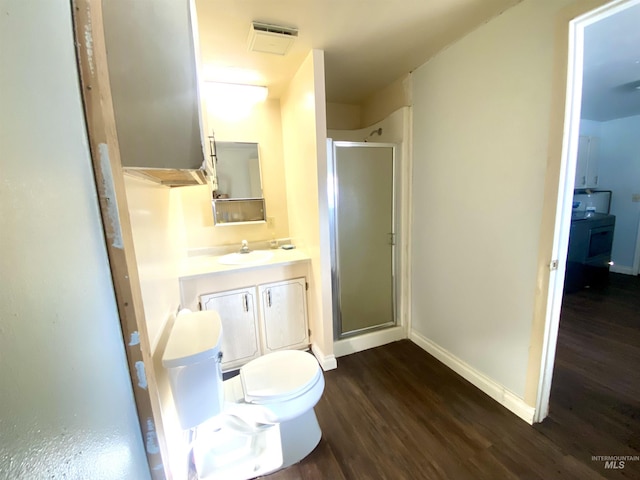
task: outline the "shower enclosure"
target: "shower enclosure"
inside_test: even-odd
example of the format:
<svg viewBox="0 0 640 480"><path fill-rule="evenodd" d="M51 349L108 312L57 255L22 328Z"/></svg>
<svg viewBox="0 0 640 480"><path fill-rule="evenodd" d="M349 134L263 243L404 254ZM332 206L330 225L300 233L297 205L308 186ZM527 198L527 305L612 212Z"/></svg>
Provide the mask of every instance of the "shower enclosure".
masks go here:
<svg viewBox="0 0 640 480"><path fill-rule="evenodd" d="M396 241L395 160L395 145L383 143L345 142L333 142L329 166L329 209L331 226L332 280L334 311L334 338L340 339L396 325L395 245Z"/></svg>

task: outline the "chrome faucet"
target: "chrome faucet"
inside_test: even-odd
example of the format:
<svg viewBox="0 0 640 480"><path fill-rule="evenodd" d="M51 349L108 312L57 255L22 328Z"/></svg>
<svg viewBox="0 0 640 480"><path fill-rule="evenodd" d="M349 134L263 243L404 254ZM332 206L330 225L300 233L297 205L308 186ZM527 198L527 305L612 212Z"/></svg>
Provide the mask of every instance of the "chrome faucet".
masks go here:
<svg viewBox="0 0 640 480"><path fill-rule="evenodd" d="M242 244L239 253L244 254L250 253L251 251L249 248L247 240L242 240Z"/></svg>

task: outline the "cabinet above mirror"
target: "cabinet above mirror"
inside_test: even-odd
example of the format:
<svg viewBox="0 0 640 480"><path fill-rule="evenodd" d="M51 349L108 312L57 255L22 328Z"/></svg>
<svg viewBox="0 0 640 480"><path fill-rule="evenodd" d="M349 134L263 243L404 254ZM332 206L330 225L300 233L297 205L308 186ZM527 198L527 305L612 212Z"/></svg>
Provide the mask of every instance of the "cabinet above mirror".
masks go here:
<svg viewBox="0 0 640 480"><path fill-rule="evenodd" d="M218 188L213 193L213 199L257 199L263 197L259 154L259 147L258 143L234 142L215 142L215 153Z"/></svg>

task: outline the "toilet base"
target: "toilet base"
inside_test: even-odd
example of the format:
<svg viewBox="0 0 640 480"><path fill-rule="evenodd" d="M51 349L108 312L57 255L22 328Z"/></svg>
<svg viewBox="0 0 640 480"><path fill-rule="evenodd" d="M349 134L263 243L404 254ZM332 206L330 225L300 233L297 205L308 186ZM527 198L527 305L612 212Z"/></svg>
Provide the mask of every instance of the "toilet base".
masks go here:
<svg viewBox="0 0 640 480"><path fill-rule="evenodd" d="M193 443L192 457L193 461L190 465L190 478L196 478L202 480L248 480L280 469L283 459L281 445L280 429L278 424L267 426L260 430L248 434L245 427L223 421L219 423L213 422L199 426L196 432L196 437Z"/></svg>
<svg viewBox="0 0 640 480"><path fill-rule="evenodd" d="M270 427L257 433L252 440L241 431L236 431L233 425L229 426L215 424L209 425L205 424L199 427L193 451L194 473L197 478L205 480L244 480L270 474L298 463L311 453L321 440L321 430L313 408L297 417Z"/></svg>
<svg viewBox="0 0 640 480"><path fill-rule="evenodd" d="M280 429L283 461L283 465L274 471L280 470L299 462L313 451L320 441L322 434L313 408L303 414L290 420L280 423Z"/></svg>

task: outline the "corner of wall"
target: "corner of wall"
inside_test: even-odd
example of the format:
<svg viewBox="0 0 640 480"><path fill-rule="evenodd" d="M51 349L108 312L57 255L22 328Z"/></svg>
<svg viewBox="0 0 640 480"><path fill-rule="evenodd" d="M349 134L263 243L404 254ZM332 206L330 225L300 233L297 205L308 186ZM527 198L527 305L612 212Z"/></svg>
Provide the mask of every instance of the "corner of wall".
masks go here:
<svg viewBox="0 0 640 480"><path fill-rule="evenodd" d="M413 330L410 334L410 340L472 384L526 422L533 425L535 415L535 408L529 405L521 398L500 384L439 345L417 332Z"/></svg>
<svg viewBox="0 0 640 480"><path fill-rule="evenodd" d="M326 106L327 118L327 130L331 129L342 130L351 130L360 128L361 124L361 111L362 109L360 105L327 102Z"/></svg>
<svg viewBox="0 0 640 480"><path fill-rule="evenodd" d="M337 360L334 354L327 355L323 352L321 348L316 343L312 343L311 348L314 355L317 359L321 367L325 371L331 370L337 368Z"/></svg>
<svg viewBox="0 0 640 480"><path fill-rule="evenodd" d="M324 86L324 51L312 49L292 79L281 100L283 143L290 235L299 246L305 249L312 259L310 289L308 293L309 322L314 334L314 343L329 357L333 355L333 340L330 267L328 252L327 222L322 220L326 215L327 206L326 189L326 106Z"/></svg>
<svg viewBox="0 0 640 480"><path fill-rule="evenodd" d="M411 105L411 73L406 73L382 89L369 96L362 104L361 123L361 127L366 127L382 120L402 107Z"/></svg>

